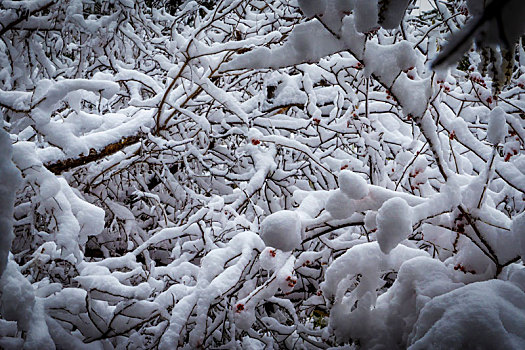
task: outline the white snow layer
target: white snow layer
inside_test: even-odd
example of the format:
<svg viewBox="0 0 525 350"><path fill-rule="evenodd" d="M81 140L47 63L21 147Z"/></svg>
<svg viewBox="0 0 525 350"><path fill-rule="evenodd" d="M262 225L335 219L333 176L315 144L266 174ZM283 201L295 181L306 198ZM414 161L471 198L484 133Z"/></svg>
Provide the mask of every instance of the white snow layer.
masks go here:
<svg viewBox="0 0 525 350"><path fill-rule="evenodd" d="M368 76L373 75L380 77L382 82L390 87L399 74L401 70L407 70L415 66L417 61L416 55L410 44L406 41L402 41L391 45L381 45L373 41L367 42L364 61L365 67L365 72ZM377 58L381 56L381 60ZM385 64L386 61L390 64Z"/></svg>
<svg viewBox="0 0 525 350"><path fill-rule="evenodd" d="M341 39L329 32L322 23L315 19L308 22L296 25L289 36L287 41L281 46L271 48L261 47L247 53L237 56L231 61L221 66L222 71L238 69L277 68L284 67L306 62L316 62L323 57L346 49L350 49L355 53L362 53L364 48L365 37L356 31L353 16L347 16L342 20L341 35ZM316 41L311 39L316 37Z"/></svg>

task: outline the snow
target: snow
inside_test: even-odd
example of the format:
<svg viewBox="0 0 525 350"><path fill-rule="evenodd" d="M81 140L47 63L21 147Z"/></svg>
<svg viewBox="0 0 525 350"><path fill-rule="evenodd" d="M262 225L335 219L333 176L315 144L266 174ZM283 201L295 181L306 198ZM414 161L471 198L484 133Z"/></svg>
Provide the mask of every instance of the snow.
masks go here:
<svg viewBox="0 0 525 350"><path fill-rule="evenodd" d="M365 72L367 76L375 75L381 78L382 82L390 88L400 73L400 72L416 66L417 59L414 50L407 41L403 41L390 45L381 45L373 41L367 41L364 60ZM404 89L411 81L405 81L398 86L398 89ZM409 95L405 93L398 96L405 96ZM376 59L379 57L383 58L380 60ZM412 91L416 92L419 90L415 89ZM389 64L384 64L385 61Z"/></svg>
<svg viewBox="0 0 525 350"><path fill-rule="evenodd" d="M36 299L32 312L31 324L24 343L24 349L55 349L55 343L50 335L48 327L46 321L46 317L44 308L43 301L39 299Z"/></svg>
<svg viewBox="0 0 525 350"><path fill-rule="evenodd" d="M302 241L301 237L302 227L299 215L294 211L286 210L282 210L268 216L261 222L261 237L267 246L282 250L283 251L290 251L298 247Z"/></svg>
<svg viewBox="0 0 525 350"><path fill-rule="evenodd" d="M427 108L427 105L431 96L431 83L430 79L413 80L408 78L407 74L403 73L396 79L391 91L397 96L403 108L403 112L407 116L411 115L412 117L423 116ZM407 93L407 91L411 91L411 93Z"/></svg>
<svg viewBox="0 0 525 350"><path fill-rule="evenodd" d="M497 145L503 142L507 133L506 113L504 111L501 107L495 107L491 112L489 116L489 120L487 134L487 139L492 145Z"/></svg>
<svg viewBox="0 0 525 350"><path fill-rule="evenodd" d="M462 349L466 347L519 349L525 347L525 293L512 284L497 280L491 280L482 282L473 283L435 298L427 303L421 312L409 338L409 349L427 349L435 345L438 338L440 347L451 349Z"/></svg>
<svg viewBox="0 0 525 350"><path fill-rule="evenodd" d="M289 253L282 250L271 247L267 247L259 254L259 263L262 268L271 272L275 271L282 267L287 260L290 256Z"/></svg>
<svg viewBox="0 0 525 350"><path fill-rule="evenodd" d="M371 314L368 334L376 336L368 337L363 339L363 346L370 347L388 347L392 344L397 344L406 349L409 335L412 329L417 322L417 318L421 311L427 303L436 297L462 287L462 283L454 282L449 269L441 262L425 255L408 260L401 265L395 282L387 292L379 296L374 309Z"/></svg>
<svg viewBox="0 0 525 350"><path fill-rule="evenodd" d="M64 179L59 179L62 191L67 198L71 205L71 211L77 220L80 227L79 236L79 243L84 244L86 243L89 236L95 236L101 233L104 227L104 219L105 215L104 210L84 200L76 194Z"/></svg>
<svg viewBox="0 0 525 350"><path fill-rule="evenodd" d="M0 275L0 348L159 349L236 348L353 348L374 349L499 347L523 348L525 273L525 201L524 109L524 48L506 40L520 37L523 24L517 21L523 5L515 0L486 2L489 13L476 1L458 1L452 8L439 1L378 0L260 1L177 2L68 2L38 0L1 2L0 13L0 107ZM462 59L460 69L431 70L444 53L447 65Z"/></svg>
<svg viewBox="0 0 525 350"><path fill-rule="evenodd" d="M355 211L355 205L353 204L353 200L349 199L345 193L340 190L334 190L330 196L327 201L326 209L334 219L344 219L350 217Z"/></svg>
<svg viewBox="0 0 525 350"><path fill-rule="evenodd" d="M407 238L412 232L412 219L411 208L404 199L394 197L386 201L379 210L376 218L377 224L377 239L382 252L388 254L400 243Z"/></svg>
<svg viewBox="0 0 525 350"><path fill-rule="evenodd" d="M64 98L71 92L78 90L84 90L88 91L99 92L103 98L109 99L121 88L117 83L109 81L92 79L93 80L83 79L72 79L70 80L63 80L52 83L47 80L42 80L37 88L33 97L37 101L39 101L38 106L32 113L32 116L38 127L49 123L49 119L51 116L51 112L55 105L57 103Z"/></svg>
<svg viewBox="0 0 525 350"><path fill-rule="evenodd" d="M368 193L368 186L365 179L359 175L353 172L346 170L344 170L339 173L339 182L340 190L347 196L352 199L358 200L364 198Z"/></svg>
<svg viewBox="0 0 525 350"><path fill-rule="evenodd" d="M17 91L4 91L0 89L0 105L7 106L17 110L25 110L29 104L31 98L31 94L27 92Z"/></svg>
<svg viewBox="0 0 525 350"><path fill-rule="evenodd" d="M354 51L360 53L363 49L364 37L355 31L353 16L346 16L343 20L341 40L326 30L324 26L318 20L314 20L295 26L287 41L283 46L277 47L271 50L265 47L261 47L248 53L237 56L234 60L225 64L220 69L224 71L229 70L249 68L253 69L266 67L277 68L305 62L315 62L325 56L350 48ZM317 39L314 41L310 40L313 36Z"/></svg>
<svg viewBox="0 0 525 350"><path fill-rule="evenodd" d="M359 338L361 334L366 334L368 329L377 321L371 318L370 311L376 303L377 297L377 291L385 282L379 277L384 273L392 271L398 271L404 262L419 256L429 256L423 251L400 245L393 249L389 255L383 254L377 242L372 242L354 246L334 261L327 270L325 280L321 286L324 296L335 299L330 316L330 325L334 330L336 335L346 341L351 337ZM350 293L346 292L351 286L355 286ZM354 309L355 302L358 301L358 308ZM358 279L358 283L353 282Z"/></svg>
<svg viewBox="0 0 525 350"><path fill-rule="evenodd" d="M379 24L386 29L393 29L399 25L409 4L409 0L389 0L384 4L375 0L371 1L367 0L361 0L323 1L299 0L298 3L301 10L308 19L317 16L321 17L327 24L333 28L340 22L344 15L349 13L353 10L357 19L356 27L362 34L378 27L377 23L380 5L381 9L382 22Z"/></svg>

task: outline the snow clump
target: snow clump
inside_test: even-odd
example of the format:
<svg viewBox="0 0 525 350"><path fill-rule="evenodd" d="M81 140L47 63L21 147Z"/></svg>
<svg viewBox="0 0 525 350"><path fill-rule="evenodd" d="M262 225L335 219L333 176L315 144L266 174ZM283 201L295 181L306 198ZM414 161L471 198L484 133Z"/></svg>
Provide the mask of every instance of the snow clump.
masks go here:
<svg viewBox="0 0 525 350"><path fill-rule="evenodd" d="M383 253L388 254L401 242L408 237L412 230L411 208L406 201L399 197L395 197L386 201L379 210L376 219L378 228L377 231L377 238L380 248Z"/></svg>
<svg viewBox="0 0 525 350"><path fill-rule="evenodd" d="M363 198L368 195L368 186L366 181L362 177L355 173L351 171L347 170L342 170L339 175L339 182L340 190L347 196L352 199L358 200Z"/></svg>
<svg viewBox="0 0 525 350"><path fill-rule="evenodd" d="M268 246L279 249L283 251L290 251L298 247L302 240L301 237L301 233L302 227L299 215L295 211L285 210L274 213L265 218L261 224L261 237L265 244Z"/></svg>
<svg viewBox="0 0 525 350"><path fill-rule="evenodd" d="M349 199L341 190L335 190L329 197L326 205L326 209L334 219L344 219L350 217L355 211L355 206L353 200Z"/></svg>
<svg viewBox="0 0 525 350"><path fill-rule="evenodd" d="M487 140L494 145L502 143L507 133L507 127L506 122L505 113L501 107L497 107L490 112L489 118L487 134Z"/></svg>

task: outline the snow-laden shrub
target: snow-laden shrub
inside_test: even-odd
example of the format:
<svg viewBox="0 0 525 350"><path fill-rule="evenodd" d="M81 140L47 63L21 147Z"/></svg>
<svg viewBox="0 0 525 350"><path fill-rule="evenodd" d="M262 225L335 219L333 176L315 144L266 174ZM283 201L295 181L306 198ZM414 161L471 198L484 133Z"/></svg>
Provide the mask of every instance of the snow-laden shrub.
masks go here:
<svg viewBox="0 0 525 350"><path fill-rule="evenodd" d="M412 348L523 348L525 316L525 219L524 93L523 48L511 45L522 25L513 20L518 1L489 2L490 16L474 1L431 1L434 9L422 12L408 0L302 1L62 1L0 2L0 104L4 130L0 134L1 205L0 232L0 348L194 349L199 348ZM508 46L483 37L483 32L496 15L508 18ZM469 48L453 46L464 34L481 49L469 51L454 69L432 72L430 65L445 56L445 63L456 62ZM20 182L12 163L23 176Z"/></svg>

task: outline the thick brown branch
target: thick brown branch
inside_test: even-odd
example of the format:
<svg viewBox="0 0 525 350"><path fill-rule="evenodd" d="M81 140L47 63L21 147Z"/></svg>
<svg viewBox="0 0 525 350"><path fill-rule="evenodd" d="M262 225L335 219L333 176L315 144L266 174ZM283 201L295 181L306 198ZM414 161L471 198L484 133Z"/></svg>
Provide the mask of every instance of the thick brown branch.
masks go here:
<svg viewBox="0 0 525 350"><path fill-rule="evenodd" d="M57 175L75 168L101 159L107 156L114 154L128 146L129 146L138 142L144 138L144 134L135 135L126 137L117 142L109 144L99 151L94 151L87 155L76 158L70 158L65 160L61 160L54 163L45 164L48 170Z"/></svg>

